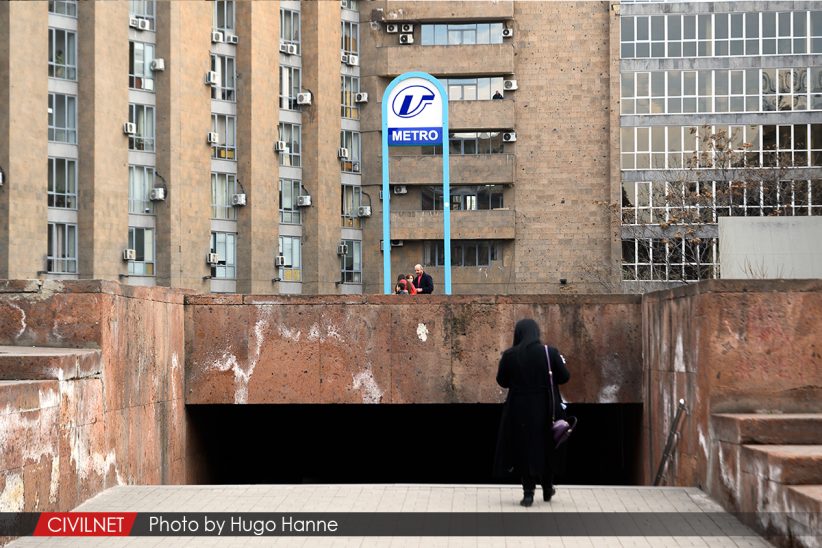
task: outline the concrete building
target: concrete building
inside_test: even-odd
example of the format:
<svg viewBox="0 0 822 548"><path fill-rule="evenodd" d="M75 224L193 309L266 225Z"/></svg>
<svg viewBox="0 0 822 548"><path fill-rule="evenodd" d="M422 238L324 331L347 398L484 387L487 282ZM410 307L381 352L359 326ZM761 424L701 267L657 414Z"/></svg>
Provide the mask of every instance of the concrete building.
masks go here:
<svg viewBox="0 0 822 548"><path fill-rule="evenodd" d="M714 123L740 128L766 157L772 141L792 155L791 169L804 160L801 176L791 177L791 214L820 214L822 200L815 160L822 152L816 83L822 43L822 7L816 2L649 3L490 1L422 2L395 0L174 2L139 0L109 2L53 0L1 4L0 80L9 83L0 89L0 278L98 278L215 292L306 294L380 293L383 287L380 122L381 95L394 76L418 69L440 77L449 92L453 287L455 294L624 291L622 280L671 280L718 276L715 239L717 210L676 241L670 205L652 199L661 183L695 173L683 160L700 145L686 142L691 128ZM421 262L443 291L441 153L435 147L391 150L392 279ZM774 83L790 78L806 87L766 92L756 87L761 75ZM772 211L747 199L740 210L727 206L729 215ZM674 255L674 240L698 257L696 265ZM701 203L687 205L687 211L705 211ZM759 35L749 35L756 15Z"/></svg>

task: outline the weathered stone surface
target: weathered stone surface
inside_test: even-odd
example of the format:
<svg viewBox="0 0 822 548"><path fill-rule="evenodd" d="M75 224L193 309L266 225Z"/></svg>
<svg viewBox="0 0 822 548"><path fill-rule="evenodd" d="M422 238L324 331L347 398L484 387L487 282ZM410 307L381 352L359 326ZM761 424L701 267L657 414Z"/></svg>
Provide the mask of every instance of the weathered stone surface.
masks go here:
<svg viewBox="0 0 822 548"><path fill-rule="evenodd" d="M741 467L743 472L759 476L779 483L792 485L813 484L822 484L822 445L745 445L742 450Z"/></svg>
<svg viewBox="0 0 822 548"><path fill-rule="evenodd" d="M714 414L712 420L714 427L714 439L721 441L742 444L775 444L779 445L802 444L822 444L822 414Z"/></svg>
<svg viewBox="0 0 822 548"><path fill-rule="evenodd" d="M26 380L49 379L70 380L101 374L101 354L99 350L62 348L5 346L0 346L0 380Z"/></svg>

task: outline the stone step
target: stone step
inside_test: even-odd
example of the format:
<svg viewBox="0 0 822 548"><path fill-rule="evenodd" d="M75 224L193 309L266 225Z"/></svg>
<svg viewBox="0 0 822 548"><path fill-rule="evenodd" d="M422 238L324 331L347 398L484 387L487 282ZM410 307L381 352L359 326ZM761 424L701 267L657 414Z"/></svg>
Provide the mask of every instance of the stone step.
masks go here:
<svg viewBox="0 0 822 548"><path fill-rule="evenodd" d="M43 405L44 394L56 394L58 390L58 383L55 381L29 380L21 381L12 381L0 380L0 417L7 414L18 413L41 408Z"/></svg>
<svg viewBox="0 0 822 548"><path fill-rule="evenodd" d="M790 519L798 523L802 527L793 527L798 536L804 534L816 538L816 545L822 544L822 485L787 486L787 510ZM807 541L804 545L814 545Z"/></svg>
<svg viewBox="0 0 822 548"><path fill-rule="evenodd" d="M799 485L822 484L822 445L744 445L742 449L741 458L742 471L775 482L788 485Z"/></svg>
<svg viewBox="0 0 822 548"><path fill-rule="evenodd" d="M808 413L804 414L712 414L712 421L715 435L719 441L741 444L763 444L786 445L822 444L822 413Z"/></svg>
<svg viewBox="0 0 822 548"><path fill-rule="evenodd" d="M64 380L83 378L101 374L102 368L101 350L90 349L44 347L0 346L0 380L49 380L53 379Z"/></svg>

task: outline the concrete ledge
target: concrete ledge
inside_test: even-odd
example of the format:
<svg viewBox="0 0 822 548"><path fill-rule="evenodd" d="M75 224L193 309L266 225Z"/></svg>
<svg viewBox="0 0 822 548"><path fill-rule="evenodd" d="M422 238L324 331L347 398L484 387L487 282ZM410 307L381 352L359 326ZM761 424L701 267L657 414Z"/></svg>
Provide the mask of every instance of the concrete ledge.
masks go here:
<svg viewBox="0 0 822 548"><path fill-rule="evenodd" d="M742 449L741 462L742 471L760 478L766 478L774 482L790 485L822 484L822 445L782 445L760 446L744 445Z"/></svg>
<svg viewBox="0 0 822 548"><path fill-rule="evenodd" d="M787 498L792 519L796 521L803 526L808 531L814 531L818 537L822 529L822 485L803 485L799 486L792 486L787 488Z"/></svg>
<svg viewBox="0 0 822 548"><path fill-rule="evenodd" d="M822 414L714 414L712 417L716 439L720 441L741 444L770 444L785 445L822 444Z"/></svg>
<svg viewBox="0 0 822 548"><path fill-rule="evenodd" d="M101 374L102 369L101 354L100 350L88 349L6 346L0 346L0 380L42 380L53 379L66 380L83 378Z"/></svg>
<svg viewBox="0 0 822 548"><path fill-rule="evenodd" d="M58 381L10 381L0 380L0 416L19 413L19 412L39 409L41 406L41 395L44 390L51 390L56 392L58 389Z"/></svg>

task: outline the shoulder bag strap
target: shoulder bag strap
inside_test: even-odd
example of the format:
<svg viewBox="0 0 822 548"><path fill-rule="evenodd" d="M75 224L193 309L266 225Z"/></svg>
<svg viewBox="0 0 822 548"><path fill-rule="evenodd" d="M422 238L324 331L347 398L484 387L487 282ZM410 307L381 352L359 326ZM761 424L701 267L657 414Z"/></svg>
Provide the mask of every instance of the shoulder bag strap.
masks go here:
<svg viewBox="0 0 822 548"><path fill-rule="evenodd" d="M551 411L552 419L552 425L555 420L555 408L553 400L554 396L554 392L552 374L552 369L549 351L547 345L544 345L548 366L549 378L550 400Z"/></svg>

